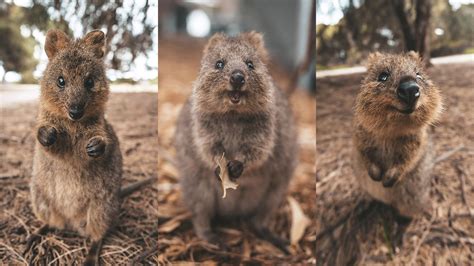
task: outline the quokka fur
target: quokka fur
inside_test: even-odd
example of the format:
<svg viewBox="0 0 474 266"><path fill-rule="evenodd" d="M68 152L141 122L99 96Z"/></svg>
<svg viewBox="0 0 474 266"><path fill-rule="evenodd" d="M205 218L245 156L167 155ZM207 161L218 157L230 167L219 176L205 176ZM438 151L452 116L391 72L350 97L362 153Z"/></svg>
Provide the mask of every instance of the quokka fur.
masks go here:
<svg viewBox="0 0 474 266"><path fill-rule="evenodd" d="M442 108L440 91L432 82L424 70L422 61L416 52L410 52L405 54L397 55L375 53L370 56L368 62L368 70L356 100L355 108L353 144L354 142L353 166L357 180L361 187L374 198L396 208L401 215L409 217L424 213L428 215L431 211L431 203L429 197L429 191L433 158L433 150L429 128L438 118ZM406 103L401 87L406 87L406 83L413 87L418 92L412 95L417 98Z"/></svg>

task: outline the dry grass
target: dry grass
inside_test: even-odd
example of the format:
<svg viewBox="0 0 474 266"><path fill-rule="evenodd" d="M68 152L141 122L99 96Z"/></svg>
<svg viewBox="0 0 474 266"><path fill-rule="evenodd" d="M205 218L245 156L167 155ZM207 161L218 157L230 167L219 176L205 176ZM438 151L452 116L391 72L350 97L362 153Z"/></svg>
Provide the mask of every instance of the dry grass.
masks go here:
<svg viewBox="0 0 474 266"><path fill-rule="evenodd" d="M59 232L49 233L35 249L38 255L32 259L32 253L22 256L26 238L41 226L41 222L37 220L31 210L28 184L31 177L33 150L35 139L34 127L38 104L32 103L1 110L0 132L0 196L1 200L0 225L0 264L25 264L29 262L44 265L50 264L69 265L83 261L91 242L72 232ZM139 93L137 94L111 94L108 106L107 117L118 135L124 160L124 184L140 180L151 175L156 175L157 149L157 95L152 93ZM117 228L111 232L105 241L101 255L101 261L105 264L125 264L140 257L145 251L156 249L157 243L157 207L156 188L148 187L138 193L132 194L124 201ZM157 257L156 253L144 258L144 262L156 263Z"/></svg>
<svg viewBox="0 0 474 266"><path fill-rule="evenodd" d="M281 251L264 241L257 239L246 229L245 224L238 223L220 228L219 231L231 248L230 252L220 252L197 238L192 228L190 215L183 205L180 194L179 177L172 163L174 155L173 141L172 137L175 129L175 121L184 101L191 91L192 82L196 78L198 73L203 42L179 37L175 37L171 39L161 38L160 43L159 62L160 66L159 81L159 140L160 146L159 157L159 193L158 198L159 210L159 262L164 263L175 262L206 262L213 264L218 262L237 263L249 262L264 263L285 262L314 263L315 239L316 235L315 226L315 210L314 206L315 192L315 98L301 91L296 92L292 97L293 107L298 123L301 147L300 162L289 189L289 194L298 201L304 212L312 221L298 245L291 247L292 256L285 256ZM279 210L270 229L283 237L289 238L291 223L291 214L289 205L286 201ZM273 77L277 77L277 83L285 85L287 80L285 73L272 68Z"/></svg>
<svg viewBox="0 0 474 266"><path fill-rule="evenodd" d="M474 260L474 159L474 113L471 108L474 101L474 78L473 64L468 65L445 65L434 67L429 71L433 80L441 89L445 99L445 111L440 122L433 130L434 144L433 148L441 160L434 165L430 192L436 212L432 220L417 218L410 222L401 220L394 215L394 211L381 204L371 202L361 191L356 184L350 164L352 107L362 76L360 75L326 78L318 80L317 137L318 166L317 177L317 226L318 230L317 255L320 263L353 263L365 265L378 263L396 265L470 265Z"/></svg>

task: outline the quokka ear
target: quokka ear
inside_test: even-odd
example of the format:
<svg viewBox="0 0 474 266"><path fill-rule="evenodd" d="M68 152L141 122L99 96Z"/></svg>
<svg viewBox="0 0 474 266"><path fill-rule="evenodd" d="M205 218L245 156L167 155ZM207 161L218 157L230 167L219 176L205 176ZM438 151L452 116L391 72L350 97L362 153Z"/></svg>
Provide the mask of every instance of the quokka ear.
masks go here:
<svg viewBox="0 0 474 266"><path fill-rule="evenodd" d="M256 50L258 54L263 60L263 61L267 61L269 57L268 53L265 47L263 35L262 34L255 31L254 31L243 33L239 36L243 39L250 43Z"/></svg>
<svg viewBox="0 0 474 266"><path fill-rule="evenodd" d="M373 63L379 59L383 55L379 52L373 52L375 53L370 53L368 57L368 60L367 61L369 65Z"/></svg>
<svg viewBox="0 0 474 266"><path fill-rule="evenodd" d="M213 49L222 41L226 39L228 37L223 33L216 33L209 39L204 49L204 53L206 54Z"/></svg>
<svg viewBox="0 0 474 266"><path fill-rule="evenodd" d="M416 60L420 60L421 58L418 52L412 51L410 51L406 53L406 55Z"/></svg>
<svg viewBox="0 0 474 266"><path fill-rule="evenodd" d="M45 44L45 51L49 59L52 59L57 53L59 51L65 48L69 45L70 41L68 37L64 32L60 30L52 29L47 32Z"/></svg>
<svg viewBox="0 0 474 266"><path fill-rule="evenodd" d="M416 61L418 64L423 65L423 61L421 56L420 56L418 52L412 51L410 51L406 53L407 56L412 59Z"/></svg>
<svg viewBox="0 0 474 266"><path fill-rule="evenodd" d="M94 30L86 34L82 41L85 44L86 48L90 49L97 58L103 58L105 54L106 48L106 37L104 33L102 31L98 30Z"/></svg>

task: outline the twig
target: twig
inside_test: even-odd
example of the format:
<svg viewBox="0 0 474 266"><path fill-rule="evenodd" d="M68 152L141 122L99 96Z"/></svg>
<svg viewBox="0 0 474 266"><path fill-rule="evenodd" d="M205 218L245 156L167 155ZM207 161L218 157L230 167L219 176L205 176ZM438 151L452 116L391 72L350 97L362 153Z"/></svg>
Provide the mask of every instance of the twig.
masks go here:
<svg viewBox="0 0 474 266"><path fill-rule="evenodd" d="M24 257L23 257L19 254L11 247L2 242L0 242L0 245L3 246L7 249L13 253L27 265L28 264L28 260L27 262Z"/></svg>
<svg viewBox="0 0 474 266"><path fill-rule="evenodd" d="M70 254L74 253L83 249L85 249L85 247L80 247L72 250L70 250L65 253L60 255L53 260L48 263L48 265L55 265L53 264L56 260L57 261L63 257L64 257Z"/></svg>
<svg viewBox="0 0 474 266"><path fill-rule="evenodd" d="M7 136L2 134L1 136L0 134L0 141L7 141L19 143L21 142L21 139L19 137L13 136Z"/></svg>
<svg viewBox="0 0 474 266"><path fill-rule="evenodd" d="M457 173L460 180L461 190L461 197L462 201L469 209L469 210L471 209L466 199L465 192L465 175L464 171L461 167L460 164L455 162L454 165L455 168Z"/></svg>
<svg viewBox="0 0 474 266"><path fill-rule="evenodd" d="M436 217L436 215L433 215L426 230L423 233L419 242L415 248L412 258L410 262L410 265L416 265L416 259L420 248L423 243L430 232L431 228L432 225Z"/></svg>
<svg viewBox="0 0 474 266"><path fill-rule="evenodd" d="M139 264L137 263L142 263L149 257L157 253L158 251L158 244L156 244L150 249L146 250L140 254L137 258L134 259L132 265Z"/></svg>
<svg viewBox="0 0 474 266"><path fill-rule="evenodd" d="M14 179L19 177L22 176L18 173L13 173L9 172L11 173L6 173L0 174L0 180Z"/></svg>
<svg viewBox="0 0 474 266"><path fill-rule="evenodd" d="M466 174L464 170L461 167L459 163L455 163L454 166L458 174L459 180L460 178L461 193L461 197L462 201L467 208L471 218L472 217L474 216L474 210L473 210L471 205L470 204L467 200L466 197L465 186L466 188L465 178Z"/></svg>
<svg viewBox="0 0 474 266"><path fill-rule="evenodd" d="M7 214L16 219L17 219L19 223L20 223L27 233L27 236L31 235L30 234L28 230L28 226L26 224L23 220L24 219L22 219L13 213L7 210L8 211L5 211Z"/></svg>
<svg viewBox="0 0 474 266"><path fill-rule="evenodd" d="M437 164L438 163L447 159L453 155L457 152L464 148L464 145L462 144L457 147L446 152L445 152L439 156L434 160L433 165Z"/></svg>
<svg viewBox="0 0 474 266"><path fill-rule="evenodd" d="M448 244L465 244L474 246L474 238L466 237L455 237L451 235L444 233L430 233L425 242L428 243L436 242L440 242Z"/></svg>

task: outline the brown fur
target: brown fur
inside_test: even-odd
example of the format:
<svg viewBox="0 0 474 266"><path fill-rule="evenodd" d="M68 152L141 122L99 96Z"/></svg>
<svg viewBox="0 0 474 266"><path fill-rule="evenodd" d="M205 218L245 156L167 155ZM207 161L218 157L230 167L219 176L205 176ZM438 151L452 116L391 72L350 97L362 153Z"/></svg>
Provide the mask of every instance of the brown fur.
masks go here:
<svg viewBox="0 0 474 266"><path fill-rule="evenodd" d="M216 34L209 41L204 51L199 75L194 85L192 94L184 106L179 117L176 132L176 146L184 200L192 212L194 228L198 236L213 243L222 244L211 225L211 221L226 218L246 217L257 234L275 244L276 238L271 236L266 228L266 224L283 199L291 176L296 165L297 149L296 134L288 101L280 90L276 88L266 68L267 54L261 34L252 32L240 34L236 37L228 37L222 34ZM229 190L225 199L221 198L222 190L215 174L217 160L223 153L230 162L243 165L243 172L236 182L240 185L237 190ZM230 101L227 92L231 90L230 79L231 73L236 70L243 71L246 81L242 89L243 95L239 104L234 104ZM216 68L216 63L219 59L225 61L225 67L221 70ZM232 174L235 164L231 164L227 166ZM251 59L255 69L250 68L247 63Z"/></svg>
<svg viewBox="0 0 474 266"><path fill-rule="evenodd" d="M403 55L373 54L369 57L368 70L356 100L354 124L354 166L355 174L361 186L374 198L397 208L401 215L411 217L422 212L429 212L431 207L429 200L430 171L432 167L432 150L428 128L438 117L441 110L441 97L439 91L429 79L423 68L422 62L417 53L411 52ZM404 103L397 98L397 89L401 79L407 77L413 79L420 88L420 96L417 102L413 113L407 114L400 112L407 108ZM378 77L382 71L391 74L386 82L378 81Z"/></svg>
<svg viewBox="0 0 474 266"><path fill-rule="evenodd" d="M41 92L39 112L37 123L38 140L35 149L33 172L31 183L31 197L34 214L44 223L58 229L72 229L93 240L93 252L97 252L98 244L118 217L120 204L119 194L122 174L122 158L118 140L111 125L105 120L104 113L109 91L103 60L105 45L105 35L100 31L91 31L83 39L71 40L62 32L57 30L50 30L47 34L45 49L50 60L41 83ZM74 105L84 105L84 115L79 120L73 121L68 114ZM58 85L58 76L63 76L66 84L62 90ZM86 88L85 82L90 77L94 82L93 88ZM53 143L47 142L54 139Z"/></svg>

